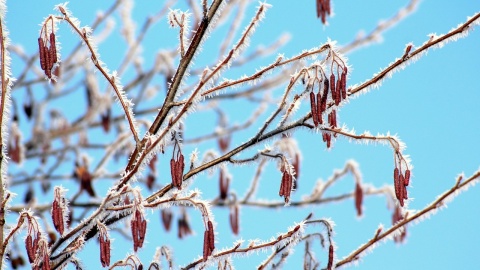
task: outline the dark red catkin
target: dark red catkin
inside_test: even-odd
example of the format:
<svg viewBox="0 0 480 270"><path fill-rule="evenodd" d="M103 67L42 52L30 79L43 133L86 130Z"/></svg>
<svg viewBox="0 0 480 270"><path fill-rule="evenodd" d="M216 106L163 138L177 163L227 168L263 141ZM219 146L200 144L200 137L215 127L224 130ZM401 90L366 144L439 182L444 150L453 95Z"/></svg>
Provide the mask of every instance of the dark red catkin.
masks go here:
<svg viewBox="0 0 480 270"><path fill-rule="evenodd" d="M336 110L332 110L332 127L335 128L337 127L337 123Z"/></svg>
<svg viewBox="0 0 480 270"><path fill-rule="evenodd" d="M410 171L408 168L405 172L404 185L407 186L409 185L410 179Z"/></svg>
<svg viewBox="0 0 480 270"><path fill-rule="evenodd" d="M105 112L101 114L101 119L102 127L105 133L108 133L110 129L111 123L111 108L108 108ZM151 163L149 163L150 168L151 167ZM153 168L152 171L155 171ZM153 158L152 161L154 160Z"/></svg>
<svg viewBox="0 0 480 270"><path fill-rule="evenodd" d="M50 264L50 260L48 252L48 250L44 250L43 255L43 259L42 270L49 270L51 269Z"/></svg>
<svg viewBox="0 0 480 270"><path fill-rule="evenodd" d="M182 174L180 173L179 173L181 168L181 165L179 161L179 157L178 156L176 161L175 159L175 187L178 187L176 188L181 189L181 180L179 178L179 174ZM180 185L179 183L180 181Z"/></svg>
<svg viewBox="0 0 480 270"><path fill-rule="evenodd" d="M279 193L279 196L284 196L286 192L285 191L286 176L285 172L283 172L282 177Z"/></svg>
<svg viewBox="0 0 480 270"><path fill-rule="evenodd" d="M52 218L55 229L62 235L63 235L64 229L63 210L60 205L56 197L52 205Z"/></svg>
<svg viewBox="0 0 480 270"><path fill-rule="evenodd" d="M290 200L290 196L293 183L293 179L292 175L285 170L284 172L285 178L285 182L283 186L284 186L284 195L285 203L288 203Z"/></svg>
<svg viewBox="0 0 480 270"><path fill-rule="evenodd" d="M177 182L176 179L177 174L176 169L176 163L173 157L172 158L170 161L170 166L172 182L172 186L176 187Z"/></svg>
<svg viewBox="0 0 480 270"><path fill-rule="evenodd" d="M150 191L153 189L153 186L155 182L155 176L153 174L149 173L146 180L146 185Z"/></svg>
<svg viewBox="0 0 480 270"><path fill-rule="evenodd" d="M238 208L238 204L235 204L231 209L229 217L230 222L230 226L232 231L235 235L238 235L239 231L239 217Z"/></svg>
<svg viewBox="0 0 480 270"><path fill-rule="evenodd" d="M220 199L224 200L227 198L229 187L230 180L229 177L226 176L223 170L220 170L219 174L219 183L220 195Z"/></svg>
<svg viewBox="0 0 480 270"><path fill-rule="evenodd" d="M110 240L109 240L107 235L103 236L100 236L100 258L102 265L102 267L108 267L110 264Z"/></svg>
<svg viewBox="0 0 480 270"><path fill-rule="evenodd" d="M294 161L292 165L296 174L296 179L298 180L300 173L300 155L297 153L295 156ZM298 186L295 186L295 190L297 187Z"/></svg>
<svg viewBox="0 0 480 270"><path fill-rule="evenodd" d="M334 252L334 248L332 244L331 243L329 247L328 262L327 269L330 270L333 268Z"/></svg>
<svg viewBox="0 0 480 270"><path fill-rule="evenodd" d="M209 237L209 247L212 252L215 248L214 231L212 222L209 220L207 224L208 225ZM211 252L210 253L211 255Z"/></svg>
<svg viewBox="0 0 480 270"><path fill-rule="evenodd" d="M52 61L52 65L58 62L57 55L57 53L55 41L55 35L52 31L52 33L50 33L50 54Z"/></svg>
<svg viewBox="0 0 480 270"><path fill-rule="evenodd" d="M134 251L136 252L137 250L143 246L144 238L145 240L146 226L146 221L143 216L141 212L137 208L134 219L131 220L131 224L132 236L134 244Z"/></svg>
<svg viewBox="0 0 480 270"><path fill-rule="evenodd" d="M43 40L42 37L40 37L38 38L39 52L39 56L41 69L44 70L46 69L46 63L45 48L44 50L45 45Z"/></svg>
<svg viewBox="0 0 480 270"><path fill-rule="evenodd" d="M215 247L214 244L214 234L213 225L211 221L209 220L207 223L207 227L204 233L204 240L203 253L203 257L204 261L206 261L209 255L210 256Z"/></svg>
<svg viewBox="0 0 480 270"><path fill-rule="evenodd" d="M138 248L138 225L137 220L133 220L132 218L131 223L131 229L133 241L134 247L134 251L136 252Z"/></svg>
<svg viewBox="0 0 480 270"><path fill-rule="evenodd" d="M51 78L51 69L53 66L52 57L51 57L49 48L48 48L45 43L45 46L43 47L44 51L46 67L45 70L45 75L49 78Z"/></svg>
<svg viewBox="0 0 480 270"><path fill-rule="evenodd" d="M204 235L203 253L203 260L206 261L208 257L209 255L210 257L209 240L208 232L209 231L205 230Z"/></svg>
<svg viewBox="0 0 480 270"><path fill-rule="evenodd" d="M404 175L400 174L399 184L401 188L401 196L402 200L404 199L408 199L408 196L406 186L404 185L405 181L405 179Z"/></svg>
<svg viewBox="0 0 480 270"><path fill-rule="evenodd" d="M318 124L323 124L322 111L322 105L323 107L322 100L323 100L321 95L320 90L319 91L316 96L317 96L317 110L316 108L317 118Z"/></svg>
<svg viewBox="0 0 480 270"><path fill-rule="evenodd" d="M361 216L362 214L363 195L363 190L359 182L356 182L355 190L354 194L355 202L355 207L357 212L357 216Z"/></svg>
<svg viewBox="0 0 480 270"><path fill-rule="evenodd" d="M335 100L335 105L339 106L338 105L340 104L342 96L341 95L341 77L338 81L337 79L336 85L335 94L334 102Z"/></svg>
<svg viewBox="0 0 480 270"><path fill-rule="evenodd" d="M342 81L341 85L342 99L346 99L347 95L346 88L346 68L345 66L344 70L341 75L341 83Z"/></svg>
<svg viewBox="0 0 480 270"><path fill-rule="evenodd" d="M332 99L335 101L336 99L336 88L335 77L333 73L330 76L330 87Z"/></svg>
<svg viewBox="0 0 480 270"><path fill-rule="evenodd" d="M319 126L318 125L318 120L317 107L315 99L315 95L312 90L310 93L310 100L311 112L313 120L315 127Z"/></svg>
<svg viewBox="0 0 480 270"><path fill-rule="evenodd" d="M173 217L172 212L168 209L162 209L161 212L161 217L162 223L164 227L167 232L170 230L172 218Z"/></svg>
<svg viewBox="0 0 480 270"><path fill-rule="evenodd" d="M329 81L326 77L324 81L324 86L323 90L321 106L321 113L322 115L324 111L325 113L328 98L329 86Z"/></svg>
<svg viewBox="0 0 480 270"><path fill-rule="evenodd" d="M146 220L142 218L142 220L140 222L140 226L139 243L139 247L142 247L145 239L146 231Z"/></svg>
<svg viewBox="0 0 480 270"><path fill-rule="evenodd" d="M180 154L180 156L177 162L177 177L176 175L177 183L177 188L180 190L182 188L183 174L185 164L184 163L184 158L183 154Z"/></svg>
<svg viewBox="0 0 480 270"><path fill-rule="evenodd" d="M395 194L397 199L400 200L400 187L399 174L399 170L400 169L396 168L394 170L394 182Z"/></svg>
<svg viewBox="0 0 480 270"><path fill-rule="evenodd" d="M327 132L326 137L327 148L330 148L331 146L331 135L332 134L328 133Z"/></svg>
<svg viewBox="0 0 480 270"><path fill-rule="evenodd" d="M33 243L32 236L30 235L28 235L25 240L25 244L29 261L32 264L35 259L36 248L34 248Z"/></svg>

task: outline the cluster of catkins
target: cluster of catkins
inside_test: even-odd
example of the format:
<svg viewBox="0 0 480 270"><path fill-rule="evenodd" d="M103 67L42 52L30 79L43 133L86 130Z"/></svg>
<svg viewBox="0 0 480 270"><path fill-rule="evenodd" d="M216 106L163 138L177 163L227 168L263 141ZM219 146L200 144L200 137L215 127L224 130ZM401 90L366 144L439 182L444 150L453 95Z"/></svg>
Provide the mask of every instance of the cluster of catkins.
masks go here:
<svg viewBox="0 0 480 270"><path fill-rule="evenodd" d="M316 3L317 13L317 17L320 18L321 18L323 24L326 24L326 19L327 15L331 15L331 5L330 0L317 0Z"/></svg>
<svg viewBox="0 0 480 270"><path fill-rule="evenodd" d="M285 203L289 203L290 199L291 192L293 188L294 184L294 178L291 169L289 169L290 166L287 161L281 168L282 174L282 178L280 187L279 192L279 196L283 196L285 201Z"/></svg>
<svg viewBox="0 0 480 270"><path fill-rule="evenodd" d="M402 207L404 206L404 200L408 199L408 195L406 187L409 185L410 179L410 171L409 169L405 170L404 175L400 172L399 168L396 167L394 170L394 182L395 194L397 199Z"/></svg>
<svg viewBox="0 0 480 270"><path fill-rule="evenodd" d="M170 161L170 165L172 181L172 185L178 189L180 190L182 188L183 174L185 164L184 161L184 157L179 147L177 152L177 156L175 159L175 149L174 147L174 152L171 160Z"/></svg>
<svg viewBox="0 0 480 270"><path fill-rule="evenodd" d="M336 71L341 71L340 75L337 79L333 71L328 79L326 75L322 77L323 84L319 84L318 91L315 95L313 88L313 85L308 86L311 88L310 94L310 105L313 122L316 128L324 123L323 116L329 106L328 102L331 101L331 106L339 106L341 102L347 98L346 80L347 80L348 69L346 65L340 66L339 64ZM337 128L337 110L333 109L327 115L328 127L333 129ZM327 148L330 148L332 134L323 131L322 136L323 141L327 143Z"/></svg>
<svg viewBox="0 0 480 270"><path fill-rule="evenodd" d="M52 29L52 31L48 37L49 38L40 37L38 38L39 52L40 65L46 76L50 79L51 79L52 75L52 69L54 65L54 64L58 62L57 55L57 53L55 41L55 34ZM49 48L47 45L47 41L49 42L50 46Z"/></svg>
<svg viewBox="0 0 480 270"><path fill-rule="evenodd" d="M214 237L214 231L212 222L209 220L208 219L207 226L207 227L204 233L204 239L203 254L203 258L205 262L207 259L212 253L215 247L214 242L215 242Z"/></svg>
<svg viewBox="0 0 480 270"><path fill-rule="evenodd" d="M132 235L134 246L134 250L135 252L140 248L142 247L145 239L146 229L146 223L147 223L143 214L139 209L136 209L134 216L134 219L131 220L131 227Z"/></svg>

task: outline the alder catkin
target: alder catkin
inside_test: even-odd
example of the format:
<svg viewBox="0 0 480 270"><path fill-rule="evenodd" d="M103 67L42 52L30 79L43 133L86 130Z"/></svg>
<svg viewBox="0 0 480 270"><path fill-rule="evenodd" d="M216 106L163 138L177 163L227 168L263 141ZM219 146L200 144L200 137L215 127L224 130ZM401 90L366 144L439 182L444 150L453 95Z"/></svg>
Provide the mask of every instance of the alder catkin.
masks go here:
<svg viewBox="0 0 480 270"><path fill-rule="evenodd" d="M58 60L57 57L57 53L55 41L55 35L52 31L52 33L50 33L50 56L52 60L52 67L55 62L56 64Z"/></svg>
<svg viewBox="0 0 480 270"><path fill-rule="evenodd" d="M40 36L38 39L39 51L39 56L41 68L42 70L46 70L46 63L45 48L44 50L45 45L43 40Z"/></svg>
<svg viewBox="0 0 480 270"><path fill-rule="evenodd" d="M317 94L317 105L316 109L317 119L318 124L323 124L322 112L323 100L319 89L319 92Z"/></svg>
<svg viewBox="0 0 480 270"><path fill-rule="evenodd" d="M410 177L410 171L408 168L405 172L404 183L405 186L408 186L409 185Z"/></svg>

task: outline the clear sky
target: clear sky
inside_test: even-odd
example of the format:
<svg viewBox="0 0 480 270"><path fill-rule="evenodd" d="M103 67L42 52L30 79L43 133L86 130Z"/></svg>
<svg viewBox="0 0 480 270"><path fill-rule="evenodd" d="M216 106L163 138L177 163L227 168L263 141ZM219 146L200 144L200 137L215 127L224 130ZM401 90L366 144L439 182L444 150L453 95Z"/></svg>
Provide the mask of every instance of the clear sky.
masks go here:
<svg viewBox="0 0 480 270"><path fill-rule="evenodd" d="M410 198L409 209L421 209L454 184L456 176L463 172L468 177L480 167L480 152L478 118L480 114L480 82L478 74L480 67L480 29L474 28L467 37L430 51L416 62L384 81L380 88L354 99L340 110L340 121L359 132L367 130L373 134L390 132L398 135L407 146L405 153L410 155L414 166ZM480 265L477 257L480 246L480 199L478 187L473 187L458 196L445 208L418 224L408 226L408 235L405 244L397 245L391 241L383 242L372 252L363 255L357 269L477 269ZM382 20L388 19L410 1L345 1L333 0L335 16L328 18L329 25L324 27L316 17L315 0L291 1L268 0L272 7L252 38L251 44L269 44L284 33L291 33L290 42L278 51L289 56L324 43L329 39L337 41L339 46L351 42L360 30L368 33ZM356 218L352 201L294 209L286 208L270 211L254 208L242 208L240 233L244 239L269 239L312 212L316 218L331 218L336 223L334 240L338 248L336 256L342 258L372 237L379 224L390 226L391 210L387 209L385 197L380 196L365 198L363 219ZM358 84L368 79L402 54L406 44L410 42L417 46L426 41L430 33L444 34L480 10L480 1L423 0L416 12L382 35L381 41L347 54L351 69L348 85ZM319 178L325 179L351 159L357 160L365 182L378 187L392 183L393 159L391 150L388 146L358 144L342 138L338 139L330 151L326 151L320 135L298 130L295 134L303 154L300 188L291 198L298 200L311 189ZM12 42L21 44L29 54L36 49L39 25L59 1L8 1L7 26L10 30ZM148 242L139 255L148 263L157 245L170 244L173 248L176 262L183 264L201 255L203 230L199 215L191 211L191 218L196 235L179 242L176 238L176 230L167 234L160 226L157 212L149 212ZM169 29L164 17L146 38L144 52L155 52L166 46L175 46L177 30ZM112 1L71 1L69 8L82 23L90 25L97 11L108 7ZM276 196L280 175L272 164L267 169L261 182L258 198L280 200ZM115 39L98 47L103 60L113 71L119 64L119 55L123 55L124 41ZM217 248L229 247L236 239L228 230L228 210L215 208L216 219L219 224ZM244 194L256 167L247 166L235 170L233 188L240 194ZM138 1L134 8L134 15L140 17L157 12L162 7L154 1ZM210 179L204 175L197 178L206 198L216 197L217 176ZM89 270L98 266L95 243L90 243L80 256ZM112 261L123 258L123 254L132 250L131 244L117 234ZM76 37L61 23L61 41L67 54L78 41ZM248 259L234 259L239 263L237 269L250 269L264 259L268 253L261 253ZM330 191L332 195L353 190L353 179L349 175ZM300 245L284 269L298 269L304 247ZM205 47L197 62L217 56L218 50ZM255 108L251 103L250 107L232 108L233 115L239 115L251 113ZM316 253L325 267L326 251L317 247ZM245 22L254 13L255 3L245 13ZM145 66L149 67L154 59L144 54ZM119 32L121 24L117 19L113 36ZM258 61L263 64L271 62L274 56ZM186 145L185 152L193 151L195 145ZM24 96L24 89L20 89L13 95ZM13 66L14 77L22 70ZM78 105L74 102L68 105L71 111ZM198 129L198 133L205 134L207 130Z"/></svg>

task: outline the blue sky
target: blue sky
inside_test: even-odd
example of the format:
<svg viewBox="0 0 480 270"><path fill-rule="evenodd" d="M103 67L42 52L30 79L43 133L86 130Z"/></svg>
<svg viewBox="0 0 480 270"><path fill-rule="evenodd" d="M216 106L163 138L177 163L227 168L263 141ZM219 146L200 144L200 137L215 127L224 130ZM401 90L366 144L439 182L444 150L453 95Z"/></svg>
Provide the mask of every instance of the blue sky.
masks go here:
<svg viewBox="0 0 480 270"><path fill-rule="evenodd" d="M462 171L468 177L480 167L480 131L477 122L480 109L478 105L480 85L478 73L480 66L478 46L480 40L479 29L473 29L467 37L430 51L416 62L385 80L380 88L354 99L340 111L340 122L360 132L367 130L373 134L390 132L398 135L407 146L405 153L411 157L414 166L409 209L421 209L454 184L455 178ZM397 246L391 241L383 242L372 252L365 253L357 269L478 269L478 261L475 257L480 244L480 217L478 187L473 187L458 196L441 211L416 225L409 225L406 243ZM324 27L316 17L315 1L287 1L271 0L272 7L252 38L252 44L269 44L287 31L291 36L290 42L278 51L289 56L324 43L329 39L337 41L339 45L347 44L361 31L370 32L380 20L389 18L409 1L333 1L335 16L328 19L329 25ZM286 208L270 211L254 208L243 208L241 213L241 234L244 239L269 239L312 212L316 218L330 218L336 222L334 239L338 247L337 257L341 258L372 237L379 224L390 226L391 211L387 209L385 197L370 197L365 200L363 219L356 219L352 200L329 205L308 207L297 209ZM384 33L381 42L357 50L347 55L351 67L349 85L360 83L368 79L402 54L406 44L410 42L417 46L426 41L430 33L444 34L480 10L480 1L423 0L415 12L394 28ZM319 134L299 130L295 134L303 154L301 188L292 197L297 200L312 187L319 178L327 179L334 169L341 169L347 160L354 159L359 163L364 182L380 187L392 183L393 159L391 150L388 146L358 144L339 138L331 151L326 151ZM51 12L56 1L8 1L7 23L13 43L21 43L29 54L36 49L39 26L43 18ZM196 235L180 242L176 241L176 231L165 233L158 223L158 212L149 213L148 243L139 254L146 262L150 260L156 246L164 244L172 245L177 262L185 263L201 254L202 228L199 214L190 211ZM169 29L164 17L146 38L144 52L155 52L166 46L170 48L177 42L175 29ZM72 12L83 24L91 24L97 10L107 8L111 1L72 1L69 5ZM124 42L116 37L98 47L103 60L113 71L118 65ZM267 168L257 195L261 198L279 200L275 196L280 175L271 163ZM219 226L217 247L229 247L236 238L228 231L228 210L216 208L214 212ZM231 170L234 177L233 188L243 195L255 170L254 165ZM197 180L207 199L216 196L216 177L199 176ZM139 18L160 10L158 3L138 1L133 14ZM66 54L77 39L65 25L61 23L60 38ZM80 256L89 259L84 262L92 270L98 263L94 240ZM123 258L123 254L133 249L118 235L114 245L113 260ZM237 269L249 269L263 260L267 252L246 260L234 259L239 263ZM348 175L331 192L343 192L353 189L353 179ZM245 110L254 111L256 105L246 104L251 107L232 108L233 121L241 122ZM288 261L286 269L295 269L301 260L303 244ZM206 44L197 62L217 56L217 49L211 50ZM322 262L326 263L326 252L318 247L315 251ZM153 58L146 54L143 59L146 67L151 65ZM83 105L72 102L69 106L73 115L77 106L83 109ZM246 11L245 22L254 11L254 4ZM200 126L189 130L198 130L200 134L209 133ZM261 64L272 62L272 57L257 61ZM117 21L114 36L119 32L121 23ZM24 96L24 88L13 95ZM13 66L14 76L22 70ZM187 152L193 150L194 145L184 147ZM234 138L234 142L241 143L241 139Z"/></svg>

